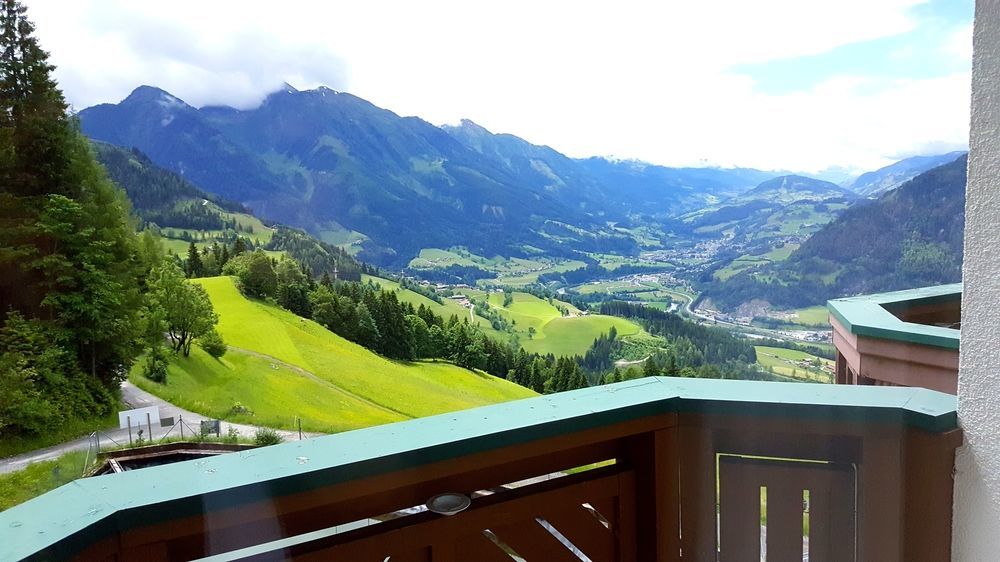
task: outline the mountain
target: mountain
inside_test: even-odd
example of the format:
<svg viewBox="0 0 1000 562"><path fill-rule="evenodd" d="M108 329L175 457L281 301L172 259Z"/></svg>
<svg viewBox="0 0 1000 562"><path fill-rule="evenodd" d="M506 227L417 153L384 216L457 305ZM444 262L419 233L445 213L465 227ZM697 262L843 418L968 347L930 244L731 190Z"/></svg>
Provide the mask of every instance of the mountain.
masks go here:
<svg viewBox="0 0 1000 562"><path fill-rule="evenodd" d="M599 157L593 157L578 161L585 171L607 188L608 196L626 207L630 213L661 217L675 216L710 205L743 192L776 175L772 172L743 168L680 168L666 167L633 160L611 160Z"/></svg>
<svg viewBox="0 0 1000 562"><path fill-rule="evenodd" d="M765 300L779 308L815 305L835 297L954 282L961 279L967 156L961 156L955 160L922 173L874 201L855 204L810 237L783 262L741 272L723 281L712 282L703 287L705 296L718 306L729 310L755 299Z"/></svg>
<svg viewBox="0 0 1000 562"><path fill-rule="evenodd" d="M206 193L179 175L153 164L150 158L137 149L126 149L106 143L92 142L95 154L113 182L123 189L130 200L134 211L147 227L154 229L162 236L166 247L179 254L185 251L189 243L193 241L201 248L216 243L232 244L238 236L242 238L251 246L258 245L268 250L283 252L308 267L317 275L337 273L339 280L360 280L362 272L368 269L340 248L316 239L303 231L280 225L266 225L240 204Z"/></svg>
<svg viewBox="0 0 1000 562"><path fill-rule="evenodd" d="M143 85L119 104L101 104L79 113L82 130L93 139L142 150L157 164L175 172L212 193L240 202L264 217L306 229L324 241L362 240L362 257L385 265L403 265L423 248L462 246L479 255L523 256L536 253L568 257L582 251L633 254L638 250L637 238L622 226L634 215L669 215L697 208L752 187L773 174L752 170L673 168L595 159L577 160L512 135L494 134L470 121L442 129L415 117L401 117L355 96L323 87L303 92L287 87L268 96L258 108L243 110L220 106L195 108L161 89Z"/></svg>
<svg viewBox="0 0 1000 562"><path fill-rule="evenodd" d="M603 232L601 222L575 207L565 205L545 187L534 184L489 161L441 129L415 117L401 117L354 96L324 88L307 91L287 89L269 95L259 107L244 111L221 107L193 108L165 91L141 86L118 105L104 104L79 113L82 130L94 139L144 150L152 160L212 192L242 202L263 216L310 230L322 238L347 229L364 233L371 239L364 245L368 256L388 264L400 256L408 259L424 247L449 247L459 242L485 255L522 253L527 244L555 254L577 249L630 251L635 242L611 231Z"/></svg>
<svg viewBox="0 0 1000 562"><path fill-rule="evenodd" d="M128 149L101 142L92 142L95 155L107 172L110 179L124 190L138 216L145 221L161 227L171 227L183 229L213 230L234 229L237 221L224 216L228 213L250 213L242 205L204 192L180 176L153 164L149 157L136 149Z"/></svg>
<svg viewBox="0 0 1000 562"><path fill-rule="evenodd" d="M614 160L598 157L579 159L570 158L549 147L536 145L511 134L496 134L469 120L462 120L458 126L442 126L444 130L464 144L537 188L545 189L565 204L578 207L595 215L618 221L634 215L671 216L701 207L750 188L771 177L773 173L751 169L697 168L672 168L631 160Z"/></svg>
<svg viewBox="0 0 1000 562"><path fill-rule="evenodd" d="M897 187L906 181L925 171L953 161L966 154L964 150L939 155L925 156L916 156L904 159L885 167L861 175L850 185L851 189L862 196L874 198Z"/></svg>
<svg viewBox="0 0 1000 562"><path fill-rule="evenodd" d="M856 195L849 190L827 181L798 175L787 175L773 178L760 184L753 189L741 195L740 200L765 200L782 203L789 203L794 201L809 200L817 201L835 198L855 199Z"/></svg>

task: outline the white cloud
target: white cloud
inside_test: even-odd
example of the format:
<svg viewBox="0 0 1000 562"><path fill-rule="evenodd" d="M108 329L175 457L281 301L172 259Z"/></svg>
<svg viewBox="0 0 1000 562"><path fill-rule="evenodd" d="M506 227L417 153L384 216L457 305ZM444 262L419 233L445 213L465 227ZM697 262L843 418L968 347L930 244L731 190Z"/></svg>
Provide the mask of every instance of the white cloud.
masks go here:
<svg viewBox="0 0 1000 562"><path fill-rule="evenodd" d="M751 80L727 71L732 66L822 53L842 45L900 34L917 28L911 9L923 0L844 0L818 3L799 0L608 2L387 2L320 3L289 0L278 5L255 0L240 2L152 2L35 0L27 3L44 45L59 68L57 77L76 107L120 99L141 82L163 87L194 105L223 102L243 107L252 105L284 80L304 88L322 84L352 92L403 115L418 115L437 124L468 117L495 131L511 132L576 156L611 154L669 164L711 163L816 170L832 165L865 167L932 143L965 144L968 117L968 74L918 81L885 83L862 77L834 77L810 91L770 97L755 90ZM958 49L963 41L958 33L946 48Z"/></svg>

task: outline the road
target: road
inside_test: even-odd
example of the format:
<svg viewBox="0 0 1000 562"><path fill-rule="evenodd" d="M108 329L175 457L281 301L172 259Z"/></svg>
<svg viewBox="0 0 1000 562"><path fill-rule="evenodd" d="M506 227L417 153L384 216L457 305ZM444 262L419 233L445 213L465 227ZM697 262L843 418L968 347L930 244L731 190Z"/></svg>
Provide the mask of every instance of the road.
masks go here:
<svg viewBox="0 0 1000 562"><path fill-rule="evenodd" d="M126 381L121 386L123 401L131 408L155 406L159 408L160 418L171 417L176 422L182 418L185 425L184 434L191 435L189 428L198 429L201 421L209 419L205 416L183 409L156 396L140 389ZM19 470L31 463L54 459L66 453L79 450L85 450L91 446L92 440L87 436L78 439L49 447L5 458L0 460L0 474ZM129 441L129 429L107 429L99 432L101 449L117 447L121 445L127 445ZM221 432L225 436L231 427L235 428L242 437L253 438L257 428L249 425L221 422ZM181 436L179 424L172 429L168 427L161 428L155 425L152 429L153 439L159 439L170 433L170 436ZM298 439L298 431L275 430L287 441ZM319 435L314 433L303 433L304 437L311 437Z"/></svg>

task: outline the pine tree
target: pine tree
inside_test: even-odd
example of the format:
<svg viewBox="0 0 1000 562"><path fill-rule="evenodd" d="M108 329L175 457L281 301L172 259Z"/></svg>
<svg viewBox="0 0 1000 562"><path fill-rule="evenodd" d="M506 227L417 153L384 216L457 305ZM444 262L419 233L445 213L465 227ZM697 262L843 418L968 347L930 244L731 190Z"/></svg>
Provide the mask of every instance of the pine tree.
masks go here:
<svg viewBox="0 0 1000 562"><path fill-rule="evenodd" d="M202 277L204 273L204 266L203 266L199 251L193 241L189 245L186 264L186 275L190 278L195 278Z"/></svg>
<svg viewBox="0 0 1000 562"><path fill-rule="evenodd" d="M643 368L643 377L658 376L660 373L659 369L653 357L649 357L645 362Z"/></svg>
<svg viewBox="0 0 1000 562"><path fill-rule="evenodd" d="M53 67L33 36L34 27L25 17L25 8L14 0L2 0L0 7L0 249L0 322L8 335L0 345L0 389L16 378L25 396L38 398L38 408L30 415L51 427L67 417L105 414L114 406L117 389L140 349L140 282L149 264L139 252L139 242L125 195L108 181L67 110L67 106L51 75ZM23 353L17 339L30 332L32 344L47 351L46 357ZM17 416L0 410L0 426ZM16 421L9 426L28 432L37 430ZM25 379L23 373L36 373Z"/></svg>

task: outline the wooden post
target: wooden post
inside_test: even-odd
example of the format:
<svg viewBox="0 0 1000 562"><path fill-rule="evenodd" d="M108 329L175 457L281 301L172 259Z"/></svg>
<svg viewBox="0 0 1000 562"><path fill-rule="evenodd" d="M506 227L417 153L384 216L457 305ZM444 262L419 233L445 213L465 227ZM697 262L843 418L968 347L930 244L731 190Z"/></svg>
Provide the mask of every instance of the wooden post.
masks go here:
<svg viewBox="0 0 1000 562"><path fill-rule="evenodd" d="M679 528L677 494L678 485L676 466L676 426L639 435L628 440L623 458L636 473L636 480L635 525L638 561L675 561L679 559Z"/></svg>
<svg viewBox="0 0 1000 562"><path fill-rule="evenodd" d="M180 429L181 438L183 441L184 435L184 427L183 418L181 414L179 414L179 418L178 416Z"/></svg>
<svg viewBox="0 0 1000 562"><path fill-rule="evenodd" d="M301 439L303 438L302 433L301 419L299 416L297 419L298 424L298 428L299 440L303 440Z"/></svg>
<svg viewBox="0 0 1000 562"><path fill-rule="evenodd" d="M127 416L127 420L129 439L129 445L132 446L132 438L131 425L131 421L130 416Z"/></svg>
<svg viewBox="0 0 1000 562"><path fill-rule="evenodd" d="M151 428L151 417L149 413L147 412L146 416L147 418L147 422L148 438L150 442L151 444L153 439L153 434Z"/></svg>

